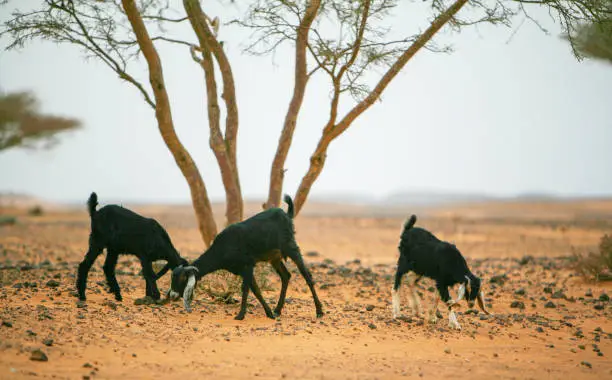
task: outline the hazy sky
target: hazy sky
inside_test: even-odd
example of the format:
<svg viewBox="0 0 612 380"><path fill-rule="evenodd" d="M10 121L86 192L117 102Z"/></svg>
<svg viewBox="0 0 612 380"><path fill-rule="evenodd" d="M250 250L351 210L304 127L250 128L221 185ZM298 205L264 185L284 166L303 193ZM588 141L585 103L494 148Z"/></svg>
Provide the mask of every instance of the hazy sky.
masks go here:
<svg viewBox="0 0 612 380"><path fill-rule="evenodd" d="M386 90L381 101L368 110L329 149L326 168L314 186L311 196L349 192L379 196L402 190L443 190L508 195L526 192L547 192L563 195L612 195L612 65L592 61L576 62L567 43L558 37L558 28L542 11L538 14L552 33L548 36L526 21L509 42L513 29L480 26L457 34L446 31L441 38L452 41L456 51L449 55L420 52ZM84 201L94 189L102 199L188 201L188 187L159 133L152 109L143 102L138 92L97 61L84 59L81 51L72 46L35 42L19 52L0 52L0 87L5 91L33 90L40 98L45 112L76 117L83 120L85 129L62 138L61 145L50 151L10 150L0 154L0 191L24 192L54 200ZM238 157L242 187L247 197L262 197L267 193L270 167L293 86L293 54L290 45L272 57L257 58L240 53L246 34L234 27L221 27L220 36L230 57L236 81L240 121ZM202 71L190 58L186 49L160 46L177 133L194 158L213 199L223 199L223 189L216 161L209 147ZM329 112L329 84L323 76L310 82L287 163L285 190L294 195ZM424 26L424 20L406 4L396 14L402 25ZM23 10L38 1L19 0ZM7 8L1 8L0 20L8 18ZM146 72L135 73L146 82ZM227 11L216 10L209 13L225 15ZM184 37L193 41L192 33Z"/></svg>

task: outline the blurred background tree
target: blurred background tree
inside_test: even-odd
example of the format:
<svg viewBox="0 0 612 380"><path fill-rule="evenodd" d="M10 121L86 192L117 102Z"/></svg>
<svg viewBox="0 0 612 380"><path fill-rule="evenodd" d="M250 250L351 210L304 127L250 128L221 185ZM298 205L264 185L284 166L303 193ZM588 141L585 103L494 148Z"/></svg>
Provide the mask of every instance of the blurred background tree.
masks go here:
<svg viewBox="0 0 612 380"><path fill-rule="evenodd" d="M608 13L600 19L589 23L579 24L570 35L573 38L575 47L581 55L590 58L606 61L612 65L612 1L608 1ZM564 38L569 39L567 35Z"/></svg>
<svg viewBox="0 0 612 380"><path fill-rule="evenodd" d="M47 149L54 146L59 142L57 135L61 133L78 129L82 126L79 120L70 118L41 114L39 110L39 105L37 99L32 93L26 92L17 92L15 93L0 93L0 151L18 147L27 148L43 148Z"/></svg>

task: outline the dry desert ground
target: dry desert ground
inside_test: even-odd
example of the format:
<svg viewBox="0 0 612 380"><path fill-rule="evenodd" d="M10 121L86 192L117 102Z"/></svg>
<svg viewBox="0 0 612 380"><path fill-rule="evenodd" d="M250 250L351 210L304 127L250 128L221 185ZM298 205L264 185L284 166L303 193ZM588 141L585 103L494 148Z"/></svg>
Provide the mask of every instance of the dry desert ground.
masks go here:
<svg viewBox="0 0 612 380"><path fill-rule="evenodd" d="M0 378L115 379L157 378L366 379L427 378L480 379L547 379L612 378L612 304L607 295L612 292L611 283L586 281L574 270L568 257L573 253L594 250L603 234L612 232L612 200L593 200L566 202L498 202L425 209L396 208L384 211L365 206L310 204L296 220L297 240L312 272L326 315L318 320L308 288L292 263L287 264L293 274L283 315L277 320L267 319L260 305L251 294L248 316L242 321L233 320L239 305L210 297L201 287L196 290L192 313L185 313L181 302L146 305L134 304L146 292L138 263L132 256L122 256L117 269L124 300L117 303L107 291L99 257L89 278L87 303L78 305L75 296L75 270L87 247L89 220L84 208L49 208L42 216L31 216L22 208L3 208L0 213L18 215L17 224L0 227ZM403 318L391 318L391 288L402 224L412 210L420 217L417 224L458 245L475 274L483 278L486 301L493 313L490 317L468 309L464 302L458 309L462 331L449 330L446 315L434 325L410 313L403 291ZM189 206L140 206L129 207L163 223L180 252L192 261L204 250ZM270 273L264 296L273 308L281 286L277 275ZM419 288L425 307L433 301L432 281L422 280ZM169 287L169 273L157 282L162 292ZM252 203L246 213L256 213L256 205ZM46 361L31 360L44 353ZM220 221L223 211L217 206Z"/></svg>

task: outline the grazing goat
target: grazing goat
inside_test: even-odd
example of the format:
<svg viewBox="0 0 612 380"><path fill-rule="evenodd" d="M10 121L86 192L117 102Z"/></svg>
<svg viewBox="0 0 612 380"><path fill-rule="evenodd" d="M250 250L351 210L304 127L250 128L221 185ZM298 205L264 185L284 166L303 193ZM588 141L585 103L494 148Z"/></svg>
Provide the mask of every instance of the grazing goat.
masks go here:
<svg viewBox="0 0 612 380"><path fill-rule="evenodd" d="M449 327L457 329L462 329L452 308L452 307L465 297L469 307L472 308L476 299L480 307L486 314L490 314L485 308L481 286L481 280L470 271L464 258L455 245L440 240L427 230L414 226L417 218L413 214L405 224L399 247L400 255L392 293L393 315L395 319L400 313L400 299L399 290L403 274L408 274L408 285L410 293L410 307L422 316L422 310L419 298L414 287L423 276L433 279L436 283L437 292L433 306L430 312L430 322L435 323L438 315L437 305L440 297L447 305L449 313ZM460 284L456 301L450 298L448 288L456 284Z"/></svg>
<svg viewBox="0 0 612 380"><path fill-rule="evenodd" d="M318 298L310 272L306 267L296 241L293 221L294 207L290 197L286 194L284 199L288 206L287 213L280 208L267 209L243 221L230 225L218 234L209 248L189 266L180 266L173 269L171 287L168 291L168 298L177 299L182 295L185 309L190 312L194 289L198 280L207 274L222 269L242 277L242 297L240 310L234 319L243 320L246 313L248 293L250 288L264 309L267 317L272 318L280 315L284 304L288 285L291 275L282 261L289 258L295 263L310 289L314 300L317 317L323 317L322 306ZM280 276L282 285L278 302L273 313L265 301L254 278L254 268L257 262L268 261Z"/></svg>
<svg viewBox="0 0 612 380"><path fill-rule="evenodd" d="M162 276L170 269L182 264L187 264L186 260L182 258L174 247L166 231L156 220L144 217L118 205L107 205L96 211L97 201L97 195L94 191L90 196L87 203L91 222L91 230L89 238L89 249L78 268L77 285L79 300L86 301L85 291L88 273L95 260L106 247L107 253L103 268L109 288L109 292L114 293L116 300L121 302L122 298L115 274L115 268L120 254L131 254L137 256L141 263L146 284L146 295L156 300L161 297L155 281ZM153 270L152 263L157 260L166 260L167 264L156 275Z"/></svg>

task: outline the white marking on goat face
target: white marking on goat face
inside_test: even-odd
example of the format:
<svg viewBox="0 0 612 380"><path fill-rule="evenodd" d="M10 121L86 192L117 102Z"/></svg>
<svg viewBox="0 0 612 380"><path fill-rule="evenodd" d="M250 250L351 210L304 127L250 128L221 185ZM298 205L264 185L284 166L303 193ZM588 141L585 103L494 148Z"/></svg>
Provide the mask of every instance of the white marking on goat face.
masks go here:
<svg viewBox="0 0 612 380"><path fill-rule="evenodd" d="M179 298L180 296L180 294L176 292L171 289L168 292L168 298L172 300L175 300Z"/></svg>
<svg viewBox="0 0 612 380"><path fill-rule="evenodd" d="M393 286L392 293L392 304L393 318L398 318L400 315L400 300L399 289L395 289Z"/></svg>
<svg viewBox="0 0 612 380"><path fill-rule="evenodd" d="M195 275L191 274L188 279L183 295L183 300L186 311L191 312L191 308L190 305L193 297L193 293L196 282L196 280Z"/></svg>
<svg viewBox="0 0 612 380"><path fill-rule="evenodd" d="M454 329L461 330L461 327L457 319L457 317L454 311L451 310L449 314L449 327Z"/></svg>

